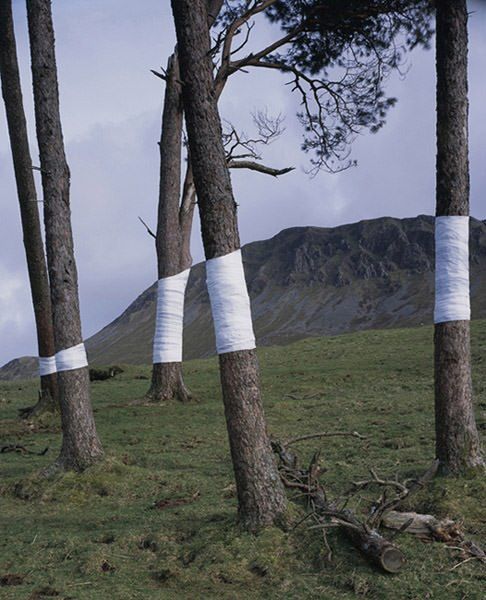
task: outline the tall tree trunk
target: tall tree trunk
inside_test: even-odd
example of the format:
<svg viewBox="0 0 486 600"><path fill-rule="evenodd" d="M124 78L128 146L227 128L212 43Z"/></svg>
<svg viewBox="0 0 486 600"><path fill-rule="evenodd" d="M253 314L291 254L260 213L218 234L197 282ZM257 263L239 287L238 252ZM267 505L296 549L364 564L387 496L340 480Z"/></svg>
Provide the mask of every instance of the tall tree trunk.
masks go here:
<svg viewBox="0 0 486 600"><path fill-rule="evenodd" d="M466 0L442 0L436 4L437 21L436 44L437 91L437 153L436 216L469 216L468 115L467 48L467 11ZM474 416L471 379L470 324L468 319L436 323L434 339L435 345L435 374L436 452L441 464L441 472L457 474L484 465Z"/></svg>
<svg viewBox="0 0 486 600"><path fill-rule="evenodd" d="M50 0L27 0L27 7L35 107L36 127L41 161L47 258L50 281L55 343L57 352L74 347L82 343L77 274L73 245L69 197L70 175L65 155L60 115L53 26ZM103 453L96 430L89 393L89 371L87 366L58 372L63 438L61 452L56 464L60 468L82 470L100 459Z"/></svg>
<svg viewBox="0 0 486 600"><path fill-rule="evenodd" d="M180 193L181 159L183 120L183 108L177 51L168 60L160 145L160 180L156 244L158 271L159 279L177 274L189 268L192 263L190 243L195 202L195 191L190 160L187 166L182 197ZM153 362L151 386L146 397L153 402L163 402L175 399L182 402L187 402L192 398L192 394L183 381L182 362ZM213 24L223 5L223 0L208 0L208 28Z"/></svg>
<svg viewBox="0 0 486 600"><path fill-rule="evenodd" d="M166 74L166 84L160 144L160 181L156 243L158 274L159 279L176 275L191 266L185 261L182 251L182 232L179 217L179 209L181 197L181 166L183 110L177 53L174 53L169 59ZM154 362L152 369L151 387L147 395L152 402L161 402L174 399L184 402L190 400L191 396L182 379L182 362Z"/></svg>
<svg viewBox="0 0 486 600"><path fill-rule="evenodd" d="M231 253L240 247L236 210L222 139L221 125L214 88L206 0L171 0L176 28L185 109L191 159L201 218L201 226L206 258L210 259ZM220 354L220 370L226 419L237 488L240 520L251 531L275 522L285 509L285 497L268 437L261 398L257 358L254 349Z"/></svg>
<svg viewBox="0 0 486 600"><path fill-rule="evenodd" d="M49 284L45 259L33 172L24 110L15 39L11 0L5 0L0 3L0 71L2 87L19 201L24 243L36 326L39 357L53 357L55 352ZM58 405L57 375L54 373L40 377L40 400L34 407L22 410L23 416L32 416L46 410L56 409Z"/></svg>

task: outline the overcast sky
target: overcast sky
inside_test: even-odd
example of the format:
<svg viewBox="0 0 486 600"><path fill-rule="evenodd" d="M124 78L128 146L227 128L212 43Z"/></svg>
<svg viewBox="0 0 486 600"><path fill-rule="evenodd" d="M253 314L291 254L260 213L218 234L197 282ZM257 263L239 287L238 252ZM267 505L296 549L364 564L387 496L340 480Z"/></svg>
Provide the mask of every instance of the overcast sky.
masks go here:
<svg viewBox="0 0 486 600"><path fill-rule="evenodd" d="M121 313L131 301L156 279L155 245L136 218L140 215L155 229L158 188L158 146L164 83L150 74L150 69L165 65L175 40L169 0L53 0L64 136L72 177L71 197L75 247L79 278L84 337L90 336ZM282 229L299 225L330 226L387 215L403 217L434 212L435 116L434 51L415 50L410 56L407 78L391 77L386 91L399 99L383 129L376 135L364 134L354 143L353 154L359 166L336 175L323 173L312 179L305 172L309 158L300 152L302 133L294 115L299 105L282 75L262 72L236 75L227 86L220 103L221 115L243 128L251 131L251 110L267 108L270 114L285 114L286 132L265 154L266 162L277 167L293 165L297 170L277 180L257 173L233 172L232 177L237 200L242 243L271 237ZM0 365L16 356L37 354L34 325L13 171L2 102L0 113ZM486 173L483 141L486 137L486 1L470 1L470 103L471 215L486 219ZM34 164L39 164L35 145L25 2L14 0L17 41ZM203 258L197 218L193 234L193 254L196 262ZM271 25L264 23L256 31L259 42L271 38Z"/></svg>

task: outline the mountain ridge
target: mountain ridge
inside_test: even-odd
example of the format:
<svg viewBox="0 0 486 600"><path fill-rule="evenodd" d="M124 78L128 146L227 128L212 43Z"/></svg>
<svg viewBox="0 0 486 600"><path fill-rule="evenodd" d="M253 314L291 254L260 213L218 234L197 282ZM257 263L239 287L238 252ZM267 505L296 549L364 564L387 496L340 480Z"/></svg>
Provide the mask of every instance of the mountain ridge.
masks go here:
<svg viewBox="0 0 486 600"><path fill-rule="evenodd" d="M254 324L258 345L283 344L306 337L337 334L364 329L414 326L432 322L434 275L434 216L420 215L403 219L385 217L327 228L308 226L285 229L271 238L246 244L242 249L246 278L251 299ZM155 311L156 287L156 282L141 294L115 319L86 341L90 363L102 365L121 363L142 364L150 363ZM192 268L186 295L184 349L185 359L207 356L214 353L214 337L205 280L205 269L203 261ZM470 242L471 292L473 317L486 318L486 222L471 218ZM0 379L12 378L28 372L28 358L10 360L0 371ZM30 376L36 372L35 359L31 359Z"/></svg>

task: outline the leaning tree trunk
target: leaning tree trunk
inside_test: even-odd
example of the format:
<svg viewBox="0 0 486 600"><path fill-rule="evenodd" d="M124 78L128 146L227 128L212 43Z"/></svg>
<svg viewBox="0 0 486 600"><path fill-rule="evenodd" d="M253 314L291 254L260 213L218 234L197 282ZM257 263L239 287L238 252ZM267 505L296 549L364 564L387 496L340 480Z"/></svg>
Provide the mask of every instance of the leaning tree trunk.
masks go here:
<svg viewBox="0 0 486 600"><path fill-rule="evenodd" d="M169 59L166 74L166 84L160 145L160 182L158 212L158 221L156 237L156 248L159 280L176 275L190 267L190 257L188 262L182 251L183 246L182 229L179 217L179 209L181 194L181 166L183 111L177 54L175 52ZM183 381L182 374L182 361L172 361L168 362L154 362L152 369L152 381L147 397L154 402L161 402L174 399L184 402L190 400L191 396ZM159 332L164 336L168 332Z"/></svg>
<svg viewBox="0 0 486 600"><path fill-rule="evenodd" d="M211 259L232 253L240 248L235 204L222 139L221 124L214 89L206 0L171 0L175 20L190 153L201 218L201 226L206 258ZM261 398L257 358L253 348L220 354L220 370L226 419L237 488L240 520L250 531L275 522L285 509L285 496L268 437Z"/></svg>
<svg viewBox="0 0 486 600"><path fill-rule="evenodd" d="M53 27L50 0L27 0L27 6L37 135L41 161L47 258L50 282L56 352L76 347L82 343L77 274L73 245L69 197L70 175L65 155L59 107L59 101ZM90 398L88 367L72 368L68 366L68 370L60 370L58 376L63 437L61 452L56 464L59 468L81 470L99 460L103 453L96 430Z"/></svg>
<svg viewBox="0 0 486 600"><path fill-rule="evenodd" d="M466 0L441 0L437 5L436 59L437 77L437 154L436 217L467 217L469 213L468 117L467 46L467 11ZM470 324L468 319L438 321L436 316L435 333L435 387L436 453L444 473L457 473L484 465L474 416L471 379Z"/></svg>
<svg viewBox="0 0 486 600"><path fill-rule="evenodd" d="M5 0L0 3L0 71L2 87L19 201L24 242L37 334L39 357L52 357L55 353L50 294L37 201L23 102L17 56L11 0ZM40 398L37 404L27 409L21 409L24 417L37 415L42 412L56 410L58 406L57 377L54 372L40 377Z"/></svg>

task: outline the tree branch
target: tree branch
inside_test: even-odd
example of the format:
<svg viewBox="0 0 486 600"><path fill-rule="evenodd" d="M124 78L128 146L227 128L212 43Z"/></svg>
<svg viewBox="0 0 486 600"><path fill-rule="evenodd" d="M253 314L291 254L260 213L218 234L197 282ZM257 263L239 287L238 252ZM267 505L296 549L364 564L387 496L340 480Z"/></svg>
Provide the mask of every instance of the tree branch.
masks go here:
<svg viewBox="0 0 486 600"><path fill-rule="evenodd" d="M282 443L285 447L298 442L321 437L346 436L354 437L363 440L367 438L355 431L338 431L336 432L324 432L312 434L305 435L293 438Z"/></svg>
<svg viewBox="0 0 486 600"><path fill-rule="evenodd" d="M144 221L140 216L138 218L142 224L143 224L147 231L147 233L155 239L156 239L156 235L154 233Z"/></svg>
<svg viewBox="0 0 486 600"><path fill-rule="evenodd" d="M152 73L157 77L163 80L163 81L167 81L167 77L165 73L160 73L152 69L150 69L151 73Z"/></svg>
<svg viewBox="0 0 486 600"><path fill-rule="evenodd" d="M234 169L246 169L255 171L276 177L283 175L296 169L294 167L287 167L282 169L278 169L266 166L266 165L252 161L244 160L233 160L233 159L228 162L228 167Z"/></svg>
<svg viewBox="0 0 486 600"><path fill-rule="evenodd" d="M208 25L210 29L217 18L224 3L224 0L208 0Z"/></svg>

